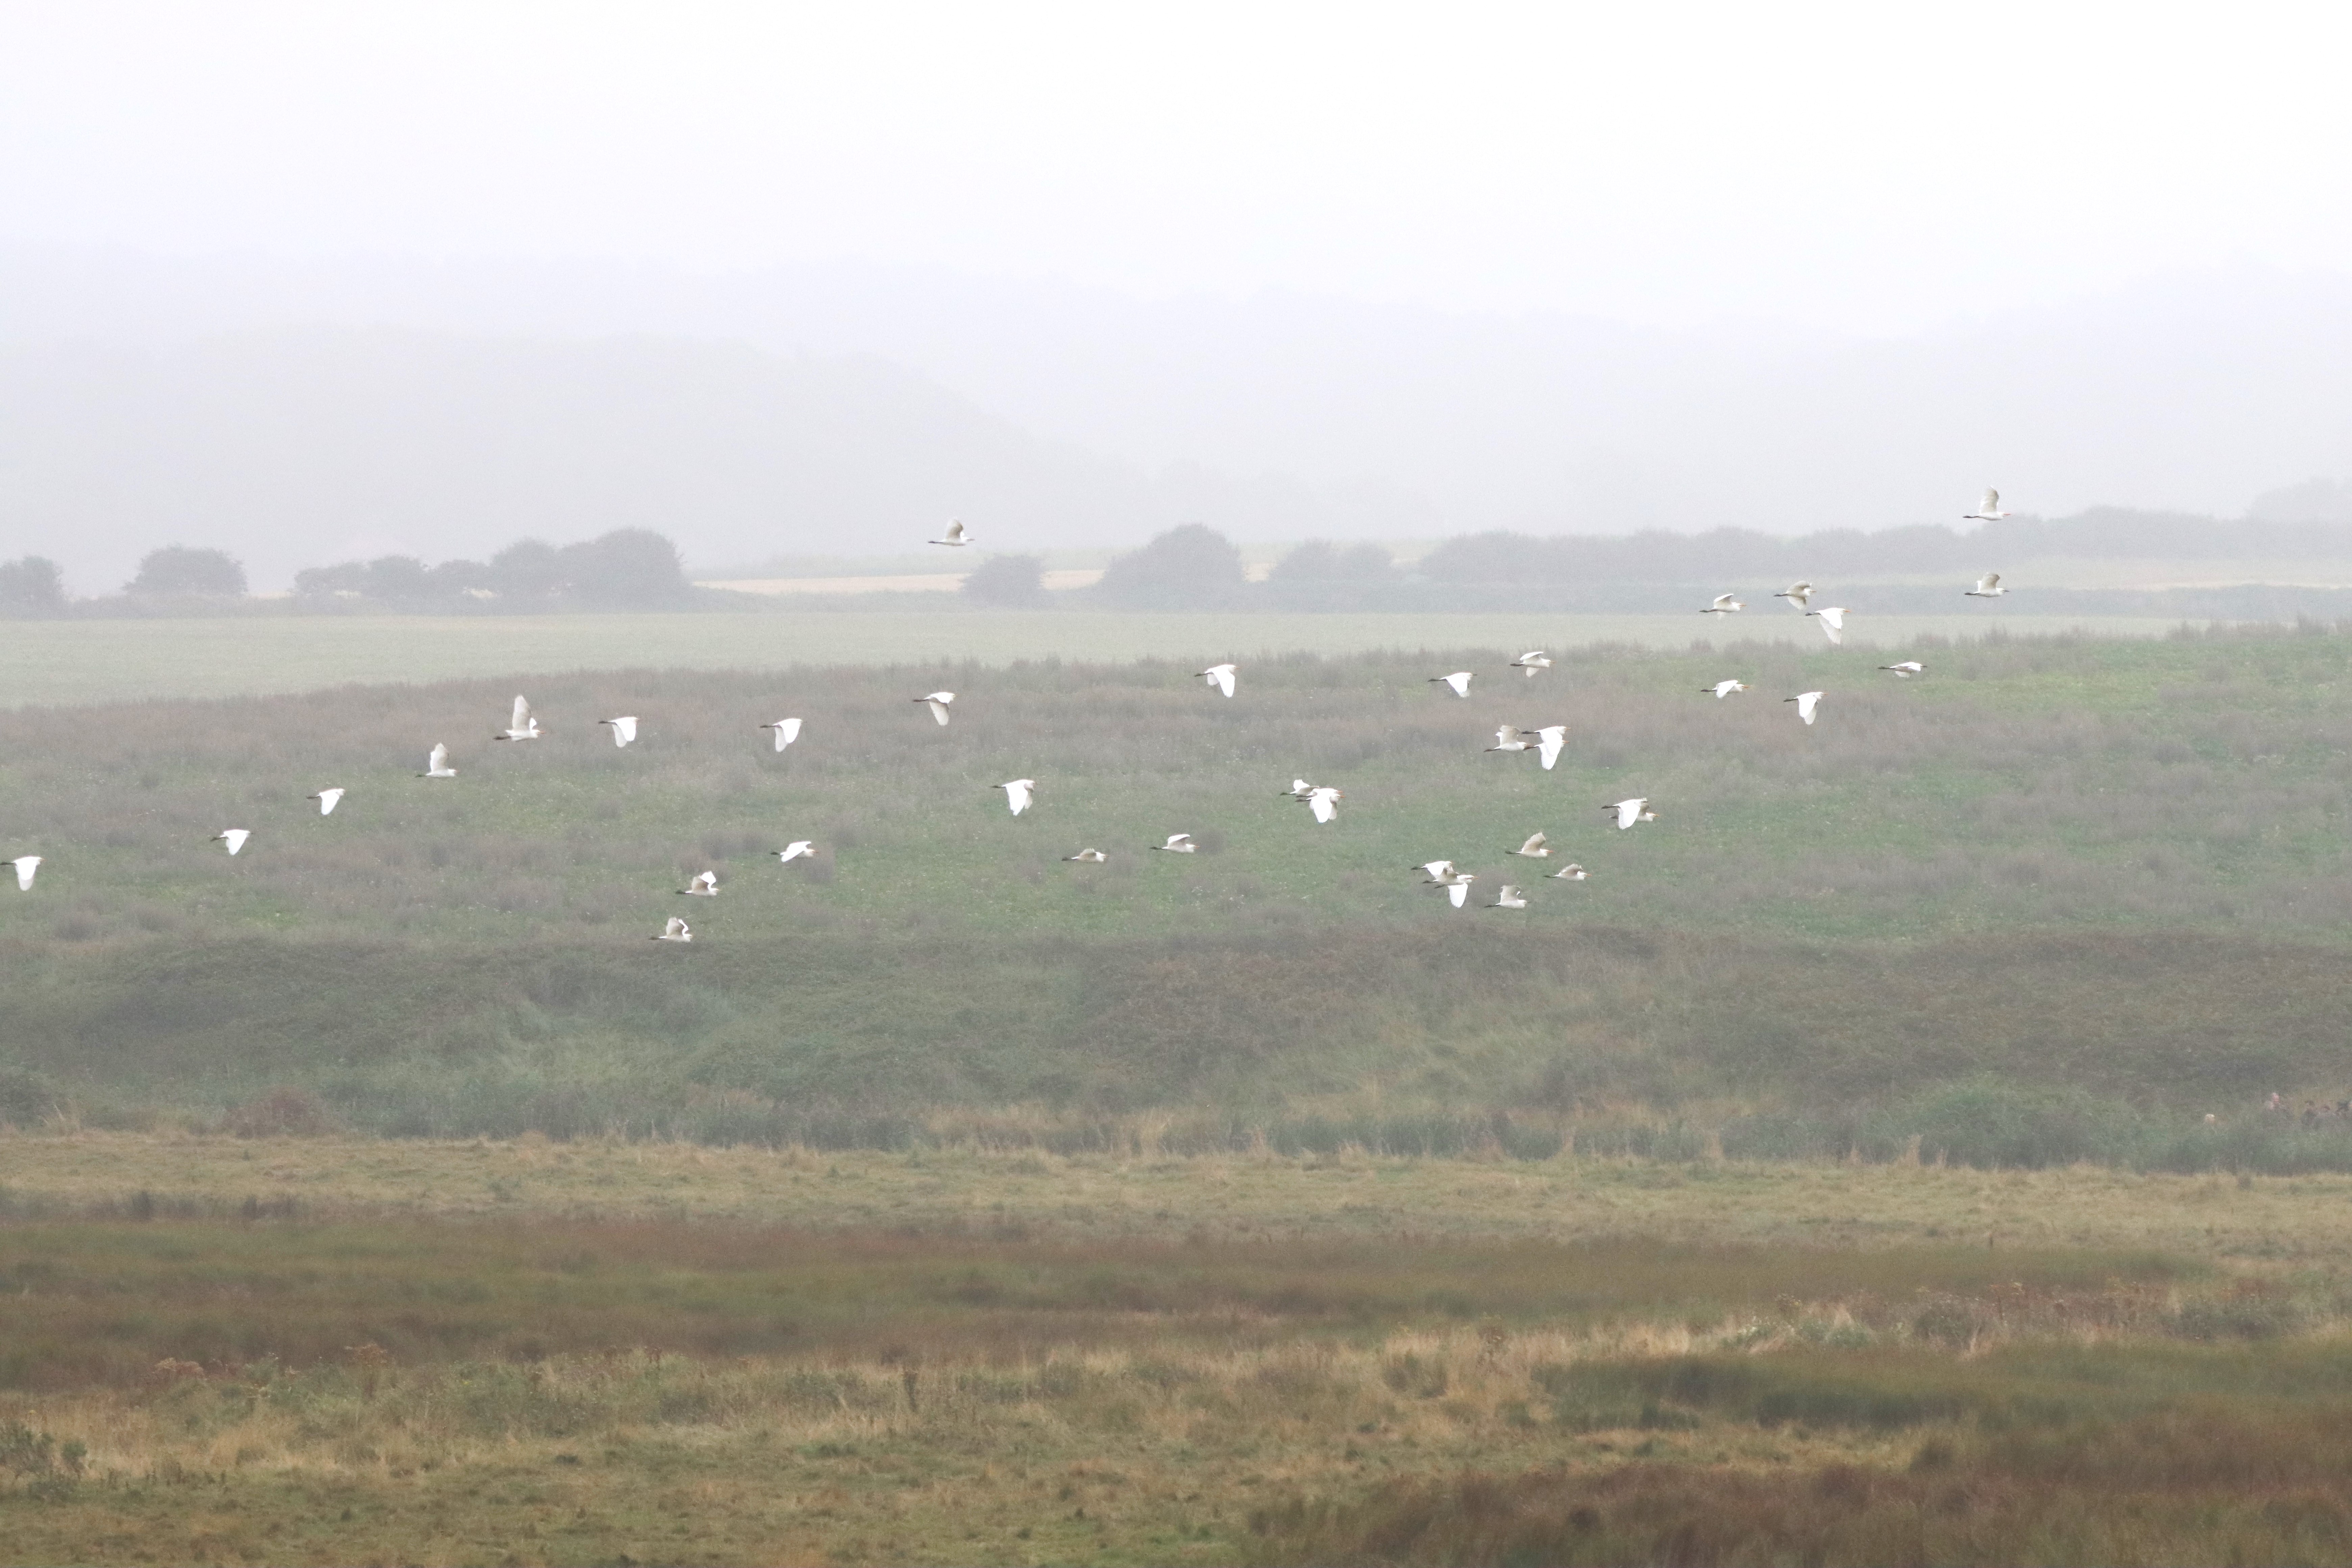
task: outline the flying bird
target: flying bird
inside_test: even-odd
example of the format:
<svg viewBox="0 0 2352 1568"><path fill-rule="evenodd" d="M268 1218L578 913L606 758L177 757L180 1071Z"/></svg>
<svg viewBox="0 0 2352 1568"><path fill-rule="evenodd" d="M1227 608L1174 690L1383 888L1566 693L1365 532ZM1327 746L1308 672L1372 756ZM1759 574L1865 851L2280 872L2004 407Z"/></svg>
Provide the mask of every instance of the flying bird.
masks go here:
<svg viewBox="0 0 2352 1568"><path fill-rule="evenodd" d="M949 706L956 700L956 694L950 691L939 691L910 700L926 705L938 724L944 726L949 723Z"/></svg>
<svg viewBox="0 0 2352 1568"><path fill-rule="evenodd" d="M705 870L690 879L688 887L679 891L684 896L716 897L719 891L718 876L715 870Z"/></svg>
<svg viewBox="0 0 2352 1568"><path fill-rule="evenodd" d="M320 814L322 817L332 814L337 805L347 792L345 788L339 786L326 789L306 797L320 802Z"/></svg>
<svg viewBox="0 0 2352 1568"><path fill-rule="evenodd" d="M1536 730L1520 731L1524 735L1537 736L1536 745L1541 766L1545 771L1552 771L1564 747L1566 731L1566 725L1550 725Z"/></svg>
<svg viewBox="0 0 2352 1568"><path fill-rule="evenodd" d="M785 718L773 722L761 724L761 729L773 731L774 751L781 753L800 736L803 721L800 718Z"/></svg>
<svg viewBox="0 0 2352 1568"><path fill-rule="evenodd" d="M612 727L614 741L616 748L624 748L632 743L636 738L638 720L636 716L623 716L598 721L599 724Z"/></svg>
<svg viewBox="0 0 2352 1568"><path fill-rule="evenodd" d="M1444 685L1451 689L1458 698L1466 698L1473 677L1473 671L1457 671L1439 678L1430 678L1429 683Z"/></svg>
<svg viewBox="0 0 2352 1568"><path fill-rule="evenodd" d="M1900 679L1908 679L1914 676L1924 674L1925 666L1917 660L1907 660L1878 668L1883 671L1894 673Z"/></svg>
<svg viewBox="0 0 2352 1568"><path fill-rule="evenodd" d="M1815 721L1817 706L1824 693L1819 690L1813 690L1783 700L1797 705L1798 714L1804 724L1811 727Z"/></svg>
<svg viewBox="0 0 2352 1568"><path fill-rule="evenodd" d="M971 542L964 524L960 521L951 521L945 530L943 537L928 542L934 544L953 547L963 547Z"/></svg>
<svg viewBox="0 0 2352 1568"><path fill-rule="evenodd" d="M1539 831L1528 837L1520 847L1511 853L1517 856L1531 858L1549 858L1551 851L1547 842L1547 836Z"/></svg>
<svg viewBox="0 0 2352 1568"><path fill-rule="evenodd" d="M1338 802L1343 798L1343 791L1332 786L1318 786L1308 791L1304 799L1318 824L1328 824L1334 819Z"/></svg>
<svg viewBox="0 0 2352 1568"><path fill-rule="evenodd" d="M1196 854L1198 847L1192 842L1191 834L1180 832L1169 836L1165 843L1150 847L1158 850L1183 854Z"/></svg>
<svg viewBox="0 0 2352 1568"><path fill-rule="evenodd" d="M1629 829L1638 822L1650 822L1657 820L1657 815L1648 808L1648 797L1635 797L1601 807L1606 812L1613 813L1617 820L1616 825L1621 831Z"/></svg>
<svg viewBox="0 0 2352 1568"><path fill-rule="evenodd" d="M250 837L249 829L233 828L213 836L213 841L225 842L229 855L234 858L239 853Z"/></svg>
<svg viewBox="0 0 2352 1568"><path fill-rule="evenodd" d="M1465 909L1471 884L1475 880L1475 873L1450 872L1436 884L1444 888L1451 906L1456 909Z"/></svg>
<svg viewBox="0 0 2352 1568"><path fill-rule="evenodd" d="M1506 883L1498 889L1496 900L1487 908L1508 910L1526 910L1529 905L1519 888Z"/></svg>
<svg viewBox="0 0 2352 1568"><path fill-rule="evenodd" d="M1279 793L1289 798L1304 802L1316 787L1304 778L1295 778L1292 786L1286 791Z"/></svg>
<svg viewBox="0 0 2352 1568"><path fill-rule="evenodd" d="M1024 778L991 786L1006 792L1012 815L1017 817L1031 805L1036 783L1034 779Z"/></svg>
<svg viewBox="0 0 2352 1568"><path fill-rule="evenodd" d="M457 770L448 764L448 751L446 743L436 743L428 753L427 771L419 776L430 779L450 779L457 776Z"/></svg>
<svg viewBox="0 0 2352 1568"><path fill-rule="evenodd" d="M27 892L32 889L37 869L42 863L43 858L39 856L24 856L6 862L14 868L20 891Z"/></svg>
<svg viewBox="0 0 2352 1568"><path fill-rule="evenodd" d="M1801 581L1794 584L1788 589L1776 593L1773 596L1790 600L1793 606L1801 610L1806 607L1814 590L1812 584Z"/></svg>
<svg viewBox="0 0 2352 1568"><path fill-rule="evenodd" d="M1843 621L1846 611L1844 607L1829 606L1806 612L1809 616L1822 618L1825 635L1832 645L1842 645Z"/></svg>
<svg viewBox="0 0 2352 1568"><path fill-rule="evenodd" d="M691 931L687 921L680 917L673 916L667 919L663 931L650 940L664 942L690 942L693 939Z"/></svg>
<svg viewBox="0 0 2352 1568"><path fill-rule="evenodd" d="M1965 596L1972 596L1992 598L2005 595L2008 590L2000 586L2000 574L1987 574L1979 579L1972 589L1965 591Z"/></svg>
<svg viewBox="0 0 2352 1568"><path fill-rule="evenodd" d="M787 864L796 858L814 856L813 841L799 840L793 841L783 848L774 852L782 864Z"/></svg>
<svg viewBox="0 0 2352 1568"><path fill-rule="evenodd" d="M1700 613L1710 615L1722 615L1744 611L1744 603L1738 600L1731 593L1716 596L1709 607Z"/></svg>
<svg viewBox="0 0 2352 1568"><path fill-rule="evenodd" d="M1229 662L1214 665L1195 674L1209 685L1217 689L1227 698L1234 696L1236 666Z"/></svg>
<svg viewBox="0 0 2352 1568"><path fill-rule="evenodd" d="M1749 689L1747 684L1735 679L1720 680L1710 688L1700 688L1702 694L1711 694L1718 700L1733 694Z"/></svg>
<svg viewBox="0 0 2352 1568"><path fill-rule="evenodd" d="M1963 515L1962 521L1999 521L2012 514L2000 507L1999 490L1988 488L1985 491L1978 510Z"/></svg>
<svg viewBox="0 0 2352 1568"><path fill-rule="evenodd" d="M1409 868L1423 870L1430 883L1442 885L1454 874L1454 863L1449 859L1438 859Z"/></svg>
<svg viewBox="0 0 2352 1568"><path fill-rule="evenodd" d="M1570 863L1558 871L1549 874L1549 879L1565 879L1580 880L1587 879L1588 874L1585 868L1577 863Z"/></svg>
<svg viewBox="0 0 2352 1568"><path fill-rule="evenodd" d="M1497 727L1496 733L1496 743L1485 749L1490 752L1523 752L1531 749L1529 743L1521 737L1521 732L1516 726L1506 724Z"/></svg>
<svg viewBox="0 0 2352 1568"><path fill-rule="evenodd" d="M1527 678L1532 679L1538 671L1552 668L1553 661L1543 650L1533 650L1523 654L1512 662L1510 667L1523 669Z"/></svg>
<svg viewBox="0 0 2352 1568"><path fill-rule="evenodd" d="M525 697L519 694L514 700L509 727L502 732L495 733L493 738L507 741L524 741L541 738L541 731Z"/></svg>
<svg viewBox="0 0 2352 1568"><path fill-rule="evenodd" d="M1088 864L1099 864L1106 863L1108 858L1106 853L1097 848L1088 847L1082 849L1074 855L1063 858L1064 861Z"/></svg>

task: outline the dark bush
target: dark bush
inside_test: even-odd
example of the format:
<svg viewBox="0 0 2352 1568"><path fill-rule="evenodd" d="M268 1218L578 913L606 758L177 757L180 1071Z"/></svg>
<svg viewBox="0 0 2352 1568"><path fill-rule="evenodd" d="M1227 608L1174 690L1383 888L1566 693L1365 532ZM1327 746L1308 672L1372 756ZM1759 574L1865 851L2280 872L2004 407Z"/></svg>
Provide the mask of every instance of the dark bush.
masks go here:
<svg viewBox="0 0 2352 1568"><path fill-rule="evenodd" d="M1225 607L1238 601L1245 579L1239 551L1230 540L1202 524L1191 523L1165 531L1139 550L1113 559L1097 589L1102 598L1120 605L1150 609L1192 609Z"/></svg>
<svg viewBox="0 0 2352 1568"><path fill-rule="evenodd" d="M37 556L29 556L0 565L0 616L32 616L52 614L64 608L66 600L60 570L55 562Z"/></svg>
<svg viewBox="0 0 2352 1568"><path fill-rule="evenodd" d="M240 563L220 550L173 546L151 552L142 562L134 578L126 587L126 593L145 595L242 596L247 590L247 576Z"/></svg>
<svg viewBox="0 0 2352 1568"><path fill-rule="evenodd" d="M588 605L641 607L677 603L691 593L677 550L666 537L646 529L622 529L562 550L557 557L562 573L562 586L569 595Z"/></svg>
<svg viewBox="0 0 2352 1568"><path fill-rule="evenodd" d="M493 554L488 564L491 579L488 585L502 597L518 601L543 600L553 596L561 590L566 576L562 555L556 548L538 540L522 540Z"/></svg>
<svg viewBox="0 0 2352 1568"><path fill-rule="evenodd" d="M1038 607L1051 602L1044 584L1044 560L1039 555L993 555L982 562L965 579L961 586L962 595L975 603L1001 607Z"/></svg>

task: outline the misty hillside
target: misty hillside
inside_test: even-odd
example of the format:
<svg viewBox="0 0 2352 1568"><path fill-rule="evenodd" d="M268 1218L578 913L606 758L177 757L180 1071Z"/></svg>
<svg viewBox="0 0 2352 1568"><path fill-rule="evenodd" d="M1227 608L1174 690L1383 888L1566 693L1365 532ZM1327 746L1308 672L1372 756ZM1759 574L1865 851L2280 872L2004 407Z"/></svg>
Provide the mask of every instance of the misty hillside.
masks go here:
<svg viewBox="0 0 2352 1568"><path fill-rule="evenodd" d="M18 250L0 253L0 342L78 334L148 342L308 321L391 323L454 332L569 336L641 332L743 341L780 353L882 356L1025 430L1155 474L1161 519L1205 521L1245 538L1440 537L1499 529L1566 534L1748 527L1777 533L1952 522L1991 484L2021 510L2053 517L2102 505L2234 516L2256 495L2315 476L2352 474L2352 281L2254 270L2180 276L2059 310L2011 312L1905 337L1875 339L1729 323L1666 331L1555 314L1502 315L1291 294L1139 300L1059 282L987 279L856 263L806 263L713 276L598 262L423 262L393 258L306 263Z"/></svg>
<svg viewBox="0 0 2352 1568"><path fill-rule="evenodd" d="M1141 535L1150 497L1143 479L1123 466L1033 437L913 374L873 359L775 355L740 345L645 338L562 341L374 329L294 328L248 331L152 349L79 342L0 347L0 556L33 552L61 558L79 593L112 591L145 549L171 541L225 548L244 558L257 587L281 585L299 567L388 552L477 556L525 535L568 542L625 526L657 529L698 560L906 545L959 515L1004 542Z"/></svg>

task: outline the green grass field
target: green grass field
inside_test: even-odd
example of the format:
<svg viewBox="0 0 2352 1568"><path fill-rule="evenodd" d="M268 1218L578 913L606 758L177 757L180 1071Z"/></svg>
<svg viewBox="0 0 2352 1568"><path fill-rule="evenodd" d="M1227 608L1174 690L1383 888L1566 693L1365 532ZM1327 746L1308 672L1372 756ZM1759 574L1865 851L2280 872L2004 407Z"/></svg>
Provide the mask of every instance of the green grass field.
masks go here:
<svg viewBox="0 0 2352 1568"><path fill-rule="evenodd" d="M1918 645L1930 675L1899 682L1864 648L1583 649L1534 681L1502 670L1508 650L1250 660L1230 701L1171 661L856 668L782 674L617 671L528 681L551 732L530 746L493 743L512 682L353 688L294 696L19 710L5 721L0 796L10 851L46 857L37 890L1 900L0 1117L174 1108L206 1116L278 1082L307 1086L365 1126L421 1131L575 1131L625 1121L691 1136L903 1142L937 1109L1042 1105L1074 1119L1181 1110L1196 1142L1267 1134L1454 1149L1490 1112L1580 1117L1627 1105L1683 1138L1698 1114L1754 1152L1955 1139L1952 1116L2000 1122L1952 1154L2307 1166L2317 1149L2263 1154L2168 1131L2210 1110L2233 1123L2263 1091L2344 1098L2342 930L2352 907L2339 636L2274 632ZM1437 856L1535 889L1528 910L1448 910L1406 868ZM1556 771L1486 749L1494 726L1560 721L1572 739ZM1339 821L1322 827L1276 793L1298 773L1347 790ZM1507 852L1539 828L1591 879L1560 884ZM1619 834L1600 805L1638 793L1663 820ZM803 742L778 757L756 725L789 711L807 720ZM450 741L461 776L444 784L414 776L431 742ZM964 694L944 730L908 698L942 684ZM992 783L1037 778L1039 804L1016 821ZM645 739L615 752L593 719L638 713ZM1465 665L1487 672L1462 701L1426 678ZM1779 698L1815 687L1831 693L1811 730ZM822 847L814 861L779 868L765 852L797 837ZM690 949L646 940L679 911L698 924ZM330 782L352 792L329 820L302 797ZM1210 852L1178 858L1148 847L1182 829ZM724 879L714 901L677 894L706 867ZM1756 689L1719 703L1698 689L1734 673ZM232 825L256 835L236 860L207 840ZM2017 1101L2019 1085L2100 1103ZM1112 852L1105 867L1064 862L1085 845Z"/></svg>
<svg viewBox="0 0 2352 1568"><path fill-rule="evenodd" d="M0 721L0 852L46 857L35 892L0 895L0 1563L2336 1563L2352 1554L2352 1118L2264 1114L2259 1098L2352 1099L2347 642L2317 629L1913 644L1928 676L1898 682L1864 646L1578 647L1534 681L1502 669L1516 646L1248 658L1231 701L1191 677L1214 648L1120 646L1116 662L959 653L959 662L550 673L527 679L549 738L497 743L513 677L333 687L327 655L271 675L305 689L178 700L118 659L83 707L27 696ZM1405 868L1443 854L1497 884L1537 827L1591 879L1538 881L1529 910L1449 910ZM1559 768L1484 750L1503 723L1570 726ZM247 681L270 660L225 642L176 678ZM1297 773L1348 791L1328 827L1276 795ZM1662 819L1621 835L1598 808L1641 793ZM962 694L945 730L908 700L941 684ZM756 725L790 712L807 729L780 758ZM457 781L415 777L433 741L452 744ZM644 740L617 752L593 721L639 715ZM698 928L688 948L646 940L681 909ZM1212 852L1179 858L1145 847L1181 828ZM989 784L1040 780L1020 820ZM764 851L805 836L822 854L780 868ZM676 892L706 866L724 879L715 901ZM328 819L303 797L328 783L352 792ZM1779 699L1829 692L1810 730ZM1427 679L1481 669L1466 701Z"/></svg>
<svg viewBox="0 0 2352 1568"><path fill-rule="evenodd" d="M1731 633L1698 617L1510 615L1252 615L970 611L944 595L940 605L898 610L461 617L270 616L185 620L0 621L0 707L292 693L350 684L425 683L490 676L553 675L616 668L787 671L843 666L966 662L991 667L1046 657L1089 663L1150 658L1203 659L1309 652L1331 656L1382 649L1578 647L1611 643L1670 648ZM2158 637L2176 623L2127 617L2017 617L1989 612L1979 616L1857 617L1852 636L1855 647L1883 647L1920 636L1973 637L1993 626L2119 637ZM1735 629L1739 636L1810 646L1822 638L1802 616L1750 614Z"/></svg>

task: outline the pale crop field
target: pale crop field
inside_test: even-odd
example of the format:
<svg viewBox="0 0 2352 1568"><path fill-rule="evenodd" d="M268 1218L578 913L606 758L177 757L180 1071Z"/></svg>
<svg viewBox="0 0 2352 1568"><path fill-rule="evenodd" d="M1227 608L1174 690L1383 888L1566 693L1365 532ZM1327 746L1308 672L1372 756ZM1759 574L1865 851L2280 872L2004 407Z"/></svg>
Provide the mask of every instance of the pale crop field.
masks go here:
<svg viewBox="0 0 2352 1568"><path fill-rule="evenodd" d="M1611 644L1672 649L1711 637L1823 646L1815 624L1793 614L1748 614L1737 627L1721 628L1697 616L1191 614L971 611L947 601L935 610L485 616L247 616L170 620L0 621L0 707L280 694L341 686L615 669L754 670L972 662L991 667L1042 658L1107 664L1150 658L1211 660L1299 652L1332 656L1376 650L1572 648ZM2118 637L2159 636L2178 623L2151 618L1982 616L1857 617L1847 639L1855 647L1889 647L1920 636L1971 637L1999 627L2042 637L2074 629Z"/></svg>

